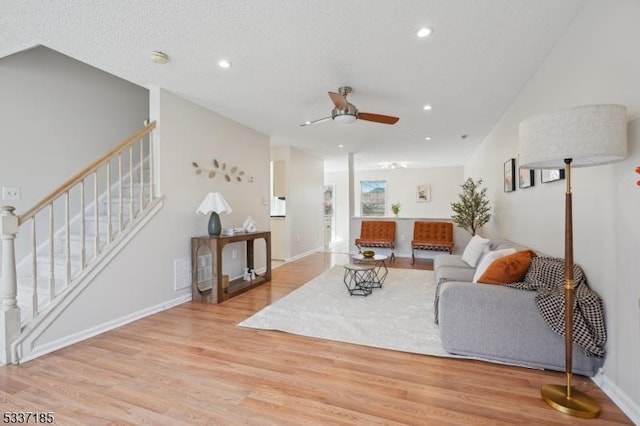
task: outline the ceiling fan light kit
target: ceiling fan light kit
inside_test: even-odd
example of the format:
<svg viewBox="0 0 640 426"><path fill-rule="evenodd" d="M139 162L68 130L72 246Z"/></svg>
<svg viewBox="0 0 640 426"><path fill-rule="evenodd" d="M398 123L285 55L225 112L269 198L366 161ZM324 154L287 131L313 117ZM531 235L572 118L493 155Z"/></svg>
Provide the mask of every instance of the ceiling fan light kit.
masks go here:
<svg viewBox="0 0 640 426"><path fill-rule="evenodd" d="M343 86L338 89L338 93L334 92L328 92L330 98L335 106L332 110L331 117L327 117L312 121L308 121L300 126L305 126L319 123L331 119L341 124L350 124L359 119L362 120L392 125L396 123L399 119L398 117L388 116L379 114L365 113L361 112L352 104L347 100L347 96L352 92L352 88L348 86Z"/></svg>
<svg viewBox="0 0 640 426"><path fill-rule="evenodd" d="M333 120L343 125L350 124L356 121L357 118L356 115L346 114L339 114L341 115L337 115L333 116Z"/></svg>

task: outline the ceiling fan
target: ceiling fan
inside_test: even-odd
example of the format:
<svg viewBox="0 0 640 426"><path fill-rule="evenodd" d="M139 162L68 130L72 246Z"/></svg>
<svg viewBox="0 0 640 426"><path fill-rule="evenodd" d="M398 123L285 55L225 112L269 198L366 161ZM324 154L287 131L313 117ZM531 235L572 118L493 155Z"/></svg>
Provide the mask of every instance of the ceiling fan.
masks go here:
<svg viewBox="0 0 640 426"><path fill-rule="evenodd" d="M306 126L323 122L331 119L342 124L349 124L355 122L357 119L392 125L396 123L399 119L398 117L369 113L361 112L352 104L347 100L347 96L352 92L352 88L348 86L343 86L338 89L339 93L331 92L327 92L335 106L332 111L331 116L312 121L305 122L300 126Z"/></svg>

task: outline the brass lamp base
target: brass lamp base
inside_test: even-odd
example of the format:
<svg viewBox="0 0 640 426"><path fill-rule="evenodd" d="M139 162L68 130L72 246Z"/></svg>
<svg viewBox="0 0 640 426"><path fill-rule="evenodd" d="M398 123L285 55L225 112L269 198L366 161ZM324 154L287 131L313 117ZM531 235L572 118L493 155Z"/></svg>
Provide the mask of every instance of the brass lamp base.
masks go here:
<svg viewBox="0 0 640 426"><path fill-rule="evenodd" d="M564 385L543 385L541 389L541 395L543 400L553 408L565 414L577 417L590 419L598 416L600 412L600 407L596 401L584 393L571 388L571 399L567 398L567 387Z"/></svg>

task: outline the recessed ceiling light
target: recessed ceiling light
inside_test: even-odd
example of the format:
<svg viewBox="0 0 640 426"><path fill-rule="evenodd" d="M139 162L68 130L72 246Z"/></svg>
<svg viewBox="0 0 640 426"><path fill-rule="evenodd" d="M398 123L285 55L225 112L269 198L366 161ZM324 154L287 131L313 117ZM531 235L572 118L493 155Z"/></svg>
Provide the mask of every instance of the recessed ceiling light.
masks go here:
<svg viewBox="0 0 640 426"><path fill-rule="evenodd" d="M161 64L165 64L167 63L169 59L168 55L162 52L158 51L153 51L150 56L150 58L154 63Z"/></svg>
<svg viewBox="0 0 640 426"><path fill-rule="evenodd" d="M466 139L468 138L468 134L463 134L462 136L461 134L461 139Z"/></svg>
<svg viewBox="0 0 640 426"><path fill-rule="evenodd" d="M232 65L233 64L229 61L225 59L223 59L218 62L218 66L222 68L230 68Z"/></svg>
<svg viewBox="0 0 640 426"><path fill-rule="evenodd" d="M431 141L432 139L432 137L430 136L426 136L424 139L427 141Z"/></svg>
<svg viewBox="0 0 640 426"><path fill-rule="evenodd" d="M305 121L304 125L305 124L306 125L310 125L311 123L311 121Z"/></svg>
<svg viewBox="0 0 640 426"><path fill-rule="evenodd" d="M344 145L343 144L339 144L338 147L339 148L344 148Z"/></svg>
<svg viewBox="0 0 640 426"><path fill-rule="evenodd" d="M382 169L393 169L406 168L408 163L406 162L383 162L379 164Z"/></svg>
<svg viewBox="0 0 640 426"><path fill-rule="evenodd" d="M419 29L416 34L419 38L424 38L428 36L432 33L432 29L428 27L423 27Z"/></svg>
<svg viewBox="0 0 640 426"><path fill-rule="evenodd" d="M422 107L422 109L426 111L431 111L431 108L434 108L430 105L428 104Z"/></svg>

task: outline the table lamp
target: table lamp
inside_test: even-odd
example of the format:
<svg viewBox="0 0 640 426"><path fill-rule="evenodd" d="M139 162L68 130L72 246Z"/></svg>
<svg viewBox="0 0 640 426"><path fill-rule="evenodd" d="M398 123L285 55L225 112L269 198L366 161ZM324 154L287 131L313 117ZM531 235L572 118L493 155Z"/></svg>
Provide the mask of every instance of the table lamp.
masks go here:
<svg viewBox="0 0 640 426"><path fill-rule="evenodd" d="M596 401L584 393L572 388L572 361L574 278L571 176L571 167L586 167L616 162L625 159L627 150L627 129L626 108L621 105L611 105L604 104L579 106L530 117L521 122L519 128L519 149L520 167L530 169L564 169L566 182L565 212L565 363L566 385L543 385L541 392L542 399L553 408L568 415L584 418L593 418L599 416L600 408Z"/></svg>
<svg viewBox="0 0 640 426"><path fill-rule="evenodd" d="M208 231L210 236L219 236L221 233L221 224L219 214L224 213L230 213L232 209L221 194L217 192L209 192L206 196L198 208L197 213L205 215L211 213L211 215L208 224Z"/></svg>

